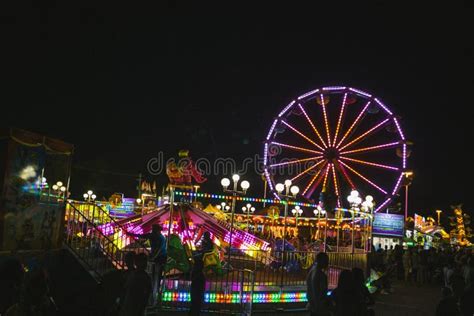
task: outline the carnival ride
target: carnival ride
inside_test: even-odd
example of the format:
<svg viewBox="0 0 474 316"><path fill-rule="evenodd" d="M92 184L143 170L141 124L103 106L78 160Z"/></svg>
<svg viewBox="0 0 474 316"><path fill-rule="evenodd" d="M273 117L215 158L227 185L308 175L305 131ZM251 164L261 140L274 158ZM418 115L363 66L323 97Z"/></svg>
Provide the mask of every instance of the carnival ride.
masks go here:
<svg viewBox="0 0 474 316"><path fill-rule="evenodd" d="M349 87L334 86L315 89L291 101L278 115L273 121L265 139L264 152L264 173L270 189L278 199L275 188L277 182L288 179L302 187L302 196L310 200L316 200L325 187L328 208L343 207L343 193L355 189L361 192L375 192L374 199L379 202L375 210L377 212L388 206L399 190L410 151L408 142L403 132L396 114L378 98L366 92Z"/></svg>

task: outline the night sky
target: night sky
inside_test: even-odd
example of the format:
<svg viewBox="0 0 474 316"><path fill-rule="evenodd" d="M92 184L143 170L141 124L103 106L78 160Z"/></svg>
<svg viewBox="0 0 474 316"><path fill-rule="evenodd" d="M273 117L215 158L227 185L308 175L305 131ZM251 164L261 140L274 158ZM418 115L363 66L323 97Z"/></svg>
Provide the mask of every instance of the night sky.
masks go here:
<svg viewBox="0 0 474 316"><path fill-rule="evenodd" d="M472 145L473 35L468 29L466 7L451 0L436 8L435 4L398 7L394 1L372 1L353 7L345 5L304 7L271 5L263 7L249 6L236 2L234 6L188 5L183 2L161 1L154 7L138 6L135 2L51 1L15 2L1 5L0 12L2 16L1 125L19 127L58 138L76 145L71 189L77 197L90 187L101 196L117 190L133 197L136 173L143 172L146 178L146 161L163 151L166 157L176 156L178 149L187 148L195 158L233 157L239 159L262 152L262 144L273 118L292 98L317 87L327 85L353 86L377 95L401 117L406 136L415 143L409 164L416 174L410 190L410 210L427 214L436 209L448 210L451 204L464 202L466 212L474 208L470 192L473 174L469 149ZM262 190L258 175L246 175L253 185L253 197ZM218 191L220 175L204 186L204 191ZM164 184L165 176L160 176L159 187Z"/></svg>

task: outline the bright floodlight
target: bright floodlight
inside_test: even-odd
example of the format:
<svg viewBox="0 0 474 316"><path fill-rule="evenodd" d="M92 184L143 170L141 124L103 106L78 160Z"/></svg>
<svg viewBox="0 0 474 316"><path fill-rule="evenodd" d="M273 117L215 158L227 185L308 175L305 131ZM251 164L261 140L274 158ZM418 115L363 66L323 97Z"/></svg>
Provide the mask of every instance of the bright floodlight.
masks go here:
<svg viewBox="0 0 474 316"><path fill-rule="evenodd" d="M356 190L352 190L350 194L351 196L358 197L359 196L359 192Z"/></svg>
<svg viewBox="0 0 474 316"><path fill-rule="evenodd" d="M373 197L371 195L367 195L365 199L367 202L373 202Z"/></svg>
<svg viewBox="0 0 474 316"><path fill-rule="evenodd" d="M225 188L227 188L230 184L230 180L227 178L223 178L221 181L221 185Z"/></svg>
<svg viewBox="0 0 474 316"><path fill-rule="evenodd" d="M287 181L286 179L284 183L286 187L290 187L292 183L292 181L287 179Z"/></svg>
<svg viewBox="0 0 474 316"><path fill-rule="evenodd" d="M88 190L87 193L90 197L93 193L93 191L92 190Z"/></svg>
<svg viewBox="0 0 474 316"><path fill-rule="evenodd" d="M56 183L58 187L64 186L62 185L64 184L60 181L59 181Z"/></svg>
<svg viewBox="0 0 474 316"><path fill-rule="evenodd" d="M232 180L235 182L239 181L240 177L238 174L234 174L232 177Z"/></svg>
<svg viewBox="0 0 474 316"><path fill-rule="evenodd" d="M241 187L243 190L247 190L249 188L250 184L249 182L245 180L246 181L242 181L241 183Z"/></svg>
<svg viewBox="0 0 474 316"><path fill-rule="evenodd" d="M58 184L57 186L56 184L52 186L53 190L58 190Z"/></svg>
<svg viewBox="0 0 474 316"><path fill-rule="evenodd" d="M66 190L66 187L64 186L63 186L59 189L63 192L67 191Z"/></svg>
<svg viewBox="0 0 474 316"><path fill-rule="evenodd" d="M283 192L284 188L284 185L280 183L279 183L277 184L276 184L275 188L278 193L279 193Z"/></svg>
<svg viewBox="0 0 474 316"><path fill-rule="evenodd" d="M299 187L295 186L292 186L290 189L290 190L293 195L297 195L299 192Z"/></svg>
<svg viewBox="0 0 474 316"><path fill-rule="evenodd" d="M87 199L89 195L86 193L83 194L84 199Z"/></svg>

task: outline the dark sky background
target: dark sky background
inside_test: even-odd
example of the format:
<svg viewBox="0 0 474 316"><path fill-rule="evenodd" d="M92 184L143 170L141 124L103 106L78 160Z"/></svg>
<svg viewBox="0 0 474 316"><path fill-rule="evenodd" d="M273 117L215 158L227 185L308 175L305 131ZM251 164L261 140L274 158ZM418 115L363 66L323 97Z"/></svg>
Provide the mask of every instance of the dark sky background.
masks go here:
<svg viewBox="0 0 474 316"><path fill-rule="evenodd" d="M464 202L466 211L474 209L471 193L473 175L470 150L472 144L473 34L468 29L468 9L461 3L449 1L440 6L430 2L400 7L395 1L370 1L363 4L303 7L273 4L260 7L237 2L232 6L193 4L174 1L161 1L153 7L132 2L64 1L3 2L0 12L2 20L1 125L19 127L62 139L76 146L72 182L72 193L79 196L90 187L102 196L116 190L131 196L134 192L134 175L146 171L146 162L162 150L167 157L175 156L178 149L189 148L194 157L233 157L237 159L262 152L262 143L274 116L293 98L316 87L335 84L353 86L376 94L400 116L406 135L416 144L408 164L415 172L415 179L410 190L410 210L428 214L438 208L448 210L451 204ZM255 175L246 175L253 185L252 195L257 195L262 186ZM204 186L204 191L217 191L220 175ZM160 186L164 184L164 176L158 178Z"/></svg>

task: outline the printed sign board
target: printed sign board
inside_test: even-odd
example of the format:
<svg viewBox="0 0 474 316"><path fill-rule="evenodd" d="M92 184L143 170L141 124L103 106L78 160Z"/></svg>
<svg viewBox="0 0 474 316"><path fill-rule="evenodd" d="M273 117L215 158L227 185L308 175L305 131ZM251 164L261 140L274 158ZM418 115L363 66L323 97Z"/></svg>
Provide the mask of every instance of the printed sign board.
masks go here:
<svg viewBox="0 0 474 316"><path fill-rule="evenodd" d="M373 230L373 234L390 236L403 237L404 235L404 215L381 213L375 213L374 216Z"/></svg>

